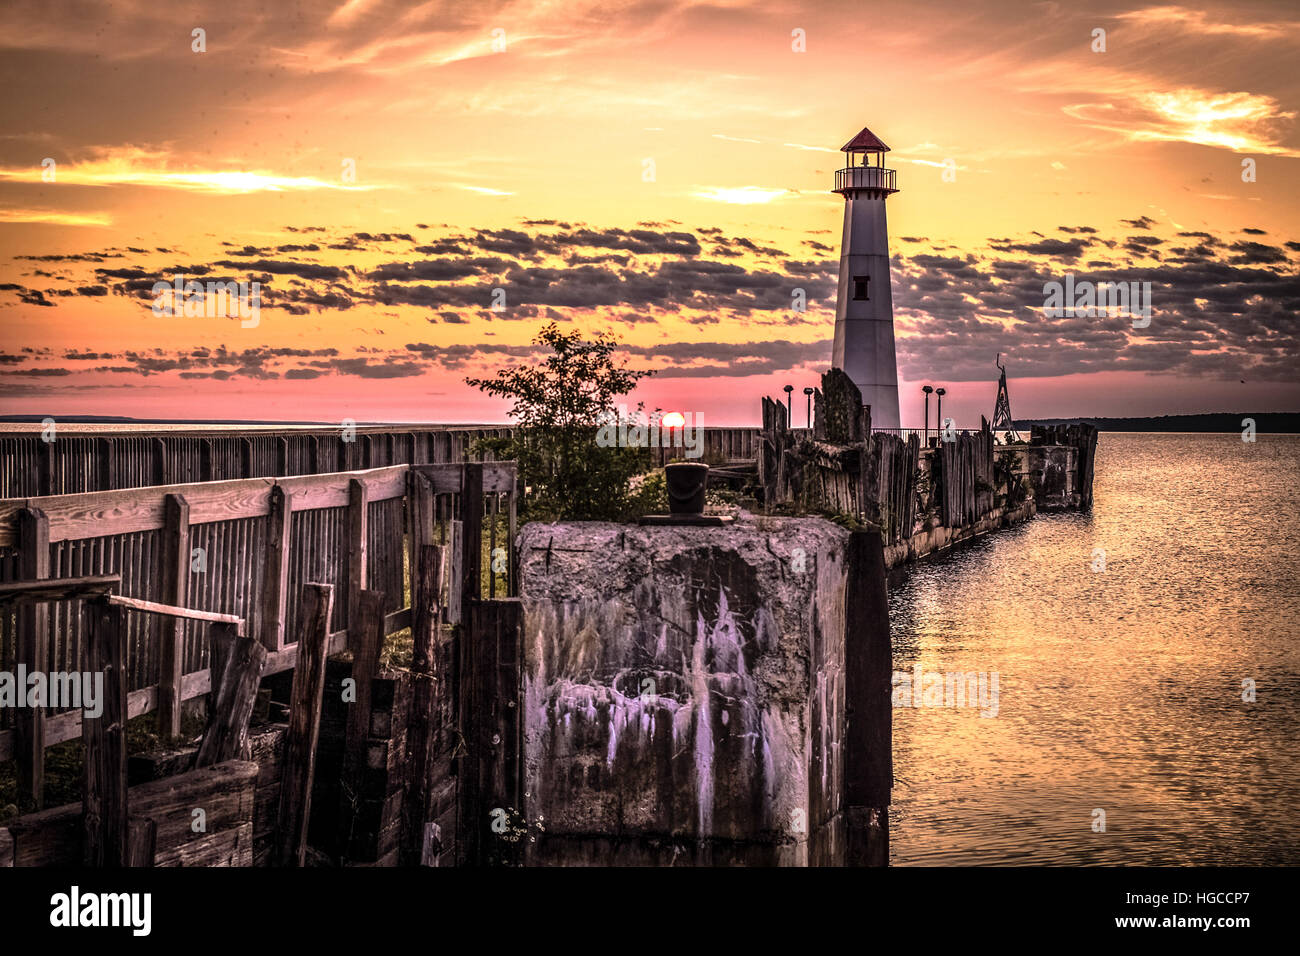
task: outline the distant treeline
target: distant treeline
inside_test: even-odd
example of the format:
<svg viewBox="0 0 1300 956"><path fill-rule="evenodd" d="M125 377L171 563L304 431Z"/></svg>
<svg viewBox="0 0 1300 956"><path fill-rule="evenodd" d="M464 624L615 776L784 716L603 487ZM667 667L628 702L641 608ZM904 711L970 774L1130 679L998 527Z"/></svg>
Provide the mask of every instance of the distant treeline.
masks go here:
<svg viewBox="0 0 1300 956"><path fill-rule="evenodd" d="M1253 418L1257 433L1300 433L1300 412L1276 413L1247 413L1243 412L1122 418L1070 418L1015 420L1016 428L1027 430L1033 425L1050 425L1076 423L1086 423L1094 425L1101 431L1164 432L1240 432L1243 428L1243 419Z"/></svg>

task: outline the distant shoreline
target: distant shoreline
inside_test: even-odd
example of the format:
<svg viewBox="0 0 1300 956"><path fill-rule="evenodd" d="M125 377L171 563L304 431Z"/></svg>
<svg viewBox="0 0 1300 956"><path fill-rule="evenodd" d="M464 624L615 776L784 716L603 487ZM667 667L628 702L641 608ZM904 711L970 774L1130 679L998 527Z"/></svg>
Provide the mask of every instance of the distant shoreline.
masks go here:
<svg viewBox="0 0 1300 956"><path fill-rule="evenodd" d="M1053 425L1079 423L1095 425L1099 431L1128 432L1233 433L1240 433L1244 430L1243 419L1253 419L1257 433L1264 434L1300 433L1300 412L1263 413L1242 412L1142 417L1054 418L1015 420L1015 428L1026 431L1033 425Z"/></svg>
<svg viewBox="0 0 1300 956"><path fill-rule="evenodd" d="M1095 417L1016 419L1016 429L1028 432L1032 425L1052 425L1084 423L1096 426L1099 431L1123 432L1240 433L1243 429L1242 419L1253 419L1258 434L1300 434L1300 412L1257 413L1241 412L1137 417ZM38 425L47 417L52 417L60 424L119 426L216 427L297 428L331 428L339 426L340 422L254 420L140 419L122 416L84 415L0 415L0 430L4 424ZM364 428L409 426L416 427L485 428L510 427L506 422L430 422L358 421L356 425ZM758 423L748 425L717 425L721 428L757 428ZM968 422L958 427L970 427Z"/></svg>

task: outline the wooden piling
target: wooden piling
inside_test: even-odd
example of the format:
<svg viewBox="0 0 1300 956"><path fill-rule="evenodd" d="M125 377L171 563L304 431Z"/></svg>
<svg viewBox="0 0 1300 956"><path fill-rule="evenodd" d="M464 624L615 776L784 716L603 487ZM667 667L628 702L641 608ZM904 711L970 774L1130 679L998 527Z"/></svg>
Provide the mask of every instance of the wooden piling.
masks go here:
<svg viewBox="0 0 1300 956"><path fill-rule="evenodd" d="M18 800L21 808L40 810L43 806L45 730L45 711L43 707L23 707L17 709L14 716L18 770ZM27 508L18 513L17 523L19 577L22 581L50 578L50 533L48 517L39 509ZM15 666L25 666L28 673L46 673L49 648L49 608L42 602L21 604L17 611Z"/></svg>
<svg viewBox="0 0 1300 956"><path fill-rule="evenodd" d="M522 626L522 606L518 599L473 602L470 606L468 632L461 644L461 726L466 738L466 752L461 761L460 783L462 799L462 859L470 865L505 864L516 862L521 846L506 843L490 830L491 816L495 811L522 812L521 789L521 709L519 702Z"/></svg>
<svg viewBox="0 0 1300 956"><path fill-rule="evenodd" d="M131 816L128 821L127 851L125 865L132 868L148 868L154 866L156 851L157 828L155 821L149 817Z"/></svg>
<svg viewBox="0 0 1300 956"><path fill-rule="evenodd" d="M285 736L281 780L281 793L277 822L276 846L272 856L273 865L291 867L304 865L307 833L325 674L325 664L329 641L329 624L333 603L333 586L323 584L308 584L303 587L296 661L292 687L288 729Z"/></svg>
<svg viewBox="0 0 1300 956"><path fill-rule="evenodd" d="M212 702L208 722L196 756L195 767L202 767L233 759L247 759L248 728L256 700L261 673L267 654L265 647L254 638L238 635L236 627L230 624L213 624L210 629Z"/></svg>
<svg viewBox="0 0 1300 956"><path fill-rule="evenodd" d="M420 576L412 595L412 627L413 653L411 669L413 681L413 700L407 727L407 759L409 772L404 827L407 838L406 854L412 858L416 852L425 853L419 842L424 834L430 810L430 754L434 738L435 680L447 681L450 675L436 673L436 641L441 622L441 601L445 548L435 545L424 545L421 549Z"/></svg>
<svg viewBox="0 0 1300 956"><path fill-rule="evenodd" d="M347 719L345 736L339 822L346 857L352 855L348 838L354 831L353 823L360 803L371 717L372 683L378 671L378 663L383 641L384 619L384 596L381 592L366 590L360 593L356 618L357 636L353 651L352 674L354 685L355 700L347 704Z"/></svg>
<svg viewBox="0 0 1300 956"><path fill-rule="evenodd" d="M126 736L127 702L126 637L123 609L102 599L88 603L89 627L83 654L83 672L93 675L103 674L102 708L98 716L82 715L82 734L85 750L85 768L83 798L84 862L86 866L116 868L125 865L127 857L127 791Z"/></svg>

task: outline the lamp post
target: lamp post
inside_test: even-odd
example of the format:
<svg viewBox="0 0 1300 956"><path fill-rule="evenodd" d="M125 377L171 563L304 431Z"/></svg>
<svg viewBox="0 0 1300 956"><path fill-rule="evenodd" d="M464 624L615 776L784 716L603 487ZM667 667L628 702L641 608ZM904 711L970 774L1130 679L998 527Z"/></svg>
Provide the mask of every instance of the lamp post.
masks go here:
<svg viewBox="0 0 1300 956"><path fill-rule="evenodd" d="M792 410L792 399L793 385L786 384L783 389L787 396L787 404L788 426L793 429Z"/></svg>
<svg viewBox="0 0 1300 956"><path fill-rule="evenodd" d="M939 428L943 428L942 407L942 398L946 391L944 388L940 387L935 390L937 397L937 424Z"/></svg>
<svg viewBox="0 0 1300 956"><path fill-rule="evenodd" d="M811 411L812 397L815 391L814 387L804 387L804 393L807 397L807 427L811 432Z"/></svg>
<svg viewBox="0 0 1300 956"><path fill-rule="evenodd" d="M930 395L934 390L933 386L929 385L923 385L922 390L925 394L924 436L924 446L928 448L928 407Z"/></svg>

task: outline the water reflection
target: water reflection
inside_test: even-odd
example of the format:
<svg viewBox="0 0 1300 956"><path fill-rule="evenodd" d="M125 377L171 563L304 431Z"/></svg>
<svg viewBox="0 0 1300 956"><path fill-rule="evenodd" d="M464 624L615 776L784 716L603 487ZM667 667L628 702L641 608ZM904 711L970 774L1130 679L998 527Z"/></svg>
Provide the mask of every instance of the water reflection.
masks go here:
<svg viewBox="0 0 1300 956"><path fill-rule="evenodd" d="M890 588L896 670L998 672L1000 688L998 717L984 718L977 709L917 708L894 710L895 794L891 825L893 864L1255 864L1300 862L1300 764L1295 757L1300 715L1300 438L1260 436L1253 446L1234 436L1102 434L1092 515L1040 516L1024 527L987 537L946 558L921 564ZM1242 703L1242 680L1256 681L1258 702ZM1093 832L1094 809L1105 810L1106 833ZM1105 571L1094 571L1096 548L1104 552Z"/></svg>

